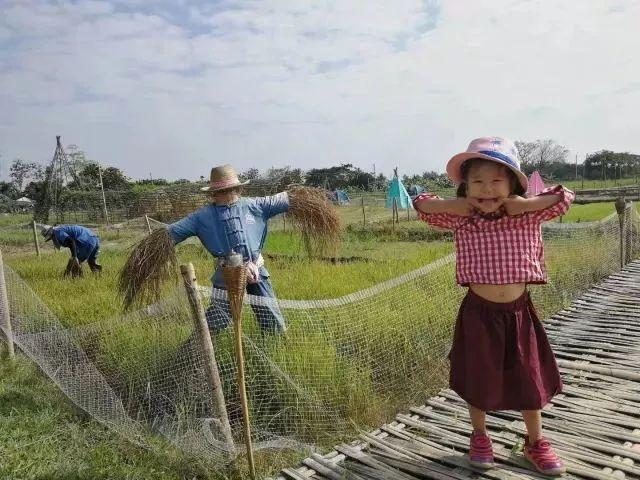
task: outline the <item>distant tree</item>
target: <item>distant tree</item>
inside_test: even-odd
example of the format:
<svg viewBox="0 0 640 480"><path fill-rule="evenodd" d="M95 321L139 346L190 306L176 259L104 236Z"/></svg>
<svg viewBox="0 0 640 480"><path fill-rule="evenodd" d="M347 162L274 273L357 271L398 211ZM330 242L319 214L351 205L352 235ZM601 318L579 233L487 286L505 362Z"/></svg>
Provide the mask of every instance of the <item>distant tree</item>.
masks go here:
<svg viewBox="0 0 640 480"><path fill-rule="evenodd" d="M25 185L29 180L41 178L42 174L42 166L32 162L27 162L21 159L17 158L12 163L10 167L10 174L11 182L21 194Z"/></svg>
<svg viewBox="0 0 640 480"><path fill-rule="evenodd" d="M39 180L37 181L32 181L27 184L23 193L23 195L29 198L38 202L42 202L45 190L45 180Z"/></svg>
<svg viewBox="0 0 640 480"><path fill-rule="evenodd" d="M241 173L238 176L241 181L254 180L259 179L260 177L260 171L256 168L251 168Z"/></svg>
<svg viewBox="0 0 640 480"><path fill-rule="evenodd" d="M534 142L517 141L515 142L522 165L523 170L528 174L535 170L539 170L543 172L549 165L559 163L566 163L568 156L568 149L562 145L558 144L553 139L539 139Z"/></svg>
<svg viewBox="0 0 640 480"><path fill-rule="evenodd" d="M115 167L102 168L102 179L105 190L128 190L131 186L128 179L121 170ZM100 188L100 167L98 163L94 162L86 162L83 167L79 172L78 176L82 187L91 189ZM72 188L79 186L72 182L69 186Z"/></svg>
<svg viewBox="0 0 640 480"><path fill-rule="evenodd" d="M640 169L640 155L625 152L623 153L606 150L602 150L597 152L589 154L586 159L584 164L585 176L590 179L610 179L627 176L635 175Z"/></svg>
<svg viewBox="0 0 640 480"><path fill-rule="evenodd" d="M270 184L276 185L279 189L284 190L288 185L295 184L302 184L304 181L304 175L302 170L298 168L292 168L288 166L280 168L269 168L262 178L269 181Z"/></svg>
<svg viewBox="0 0 640 480"><path fill-rule="evenodd" d="M12 199L16 199L20 197L20 192L16 188L14 184L10 182L0 181L0 194L4 195Z"/></svg>
<svg viewBox="0 0 640 480"><path fill-rule="evenodd" d="M307 185L330 189L341 189L350 188L364 190L374 190L386 188L387 179L381 174L377 177L372 174L350 164L343 164L327 168L312 169L307 172L305 176L305 184Z"/></svg>

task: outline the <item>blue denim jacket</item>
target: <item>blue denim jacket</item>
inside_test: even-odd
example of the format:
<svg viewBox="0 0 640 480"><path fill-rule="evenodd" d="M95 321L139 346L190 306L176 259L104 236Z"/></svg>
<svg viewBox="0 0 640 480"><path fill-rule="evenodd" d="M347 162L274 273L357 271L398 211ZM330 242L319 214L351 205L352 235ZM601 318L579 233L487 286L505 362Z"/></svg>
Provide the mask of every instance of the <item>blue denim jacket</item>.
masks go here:
<svg viewBox="0 0 640 480"><path fill-rule="evenodd" d="M214 256L219 258L225 256L232 250L237 253L242 253L245 261L256 261L262 250L267 233L267 223L269 218L288 210L289 206L288 194L284 192L272 196L253 198L239 198L237 202L229 205L207 205L186 217L170 225L168 229L176 245L192 236L197 236L206 249ZM212 278L213 284L218 287L224 287L224 281L221 268L217 265ZM260 275L264 278L269 278L269 273L263 265L260 269Z"/></svg>
<svg viewBox="0 0 640 480"><path fill-rule="evenodd" d="M78 225L60 225L53 228L53 235L58 245L62 245L69 238L73 239L76 243L76 251L77 257L80 262L86 261L99 243L97 235L91 230L85 227Z"/></svg>

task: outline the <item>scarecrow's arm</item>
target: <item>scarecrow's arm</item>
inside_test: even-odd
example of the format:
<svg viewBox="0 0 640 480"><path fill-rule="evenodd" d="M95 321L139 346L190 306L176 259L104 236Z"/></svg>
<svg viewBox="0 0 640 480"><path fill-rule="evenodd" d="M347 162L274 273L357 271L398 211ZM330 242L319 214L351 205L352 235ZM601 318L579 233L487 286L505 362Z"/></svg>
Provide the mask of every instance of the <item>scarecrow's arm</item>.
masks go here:
<svg viewBox="0 0 640 480"><path fill-rule="evenodd" d="M290 206L289 196L288 192L283 192L269 196L257 198L256 202L261 209L264 218L267 219L277 215L288 211Z"/></svg>
<svg viewBox="0 0 640 480"><path fill-rule="evenodd" d="M175 245L178 244L190 237L198 235L198 226L199 224L197 214L199 212L194 212L188 216L168 226L167 229Z"/></svg>

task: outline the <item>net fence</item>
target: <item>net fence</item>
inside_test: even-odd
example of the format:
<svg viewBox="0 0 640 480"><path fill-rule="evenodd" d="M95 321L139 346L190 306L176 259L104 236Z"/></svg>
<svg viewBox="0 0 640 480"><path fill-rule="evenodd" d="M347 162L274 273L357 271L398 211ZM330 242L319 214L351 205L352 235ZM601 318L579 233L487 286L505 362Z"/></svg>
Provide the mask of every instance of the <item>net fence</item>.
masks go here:
<svg viewBox="0 0 640 480"><path fill-rule="evenodd" d="M362 428L372 428L390 419L396 411L421 402L447 384L447 355L457 310L465 291L454 282L455 258L450 254L413 271L343 297L319 300L275 300L246 294L243 313L246 381L254 444L258 453L275 458L284 450L304 451L328 446ZM149 434L162 435L189 457L221 469L234 455L242 454L242 420L232 328L221 328L228 323L227 291L201 287L198 292L207 310L207 320L215 329L212 340L234 446L226 442L222 417L207 380L207 357L203 354L184 287L176 287L162 301L132 313L100 321L85 319L80 326L63 323L12 269L4 265L6 302L0 303L1 314L10 313L14 343L40 366L76 405L133 442L145 445ZM622 229L617 214L598 222L574 224L551 223L544 226L545 254L550 283L529 289L543 319L564 307L594 283L621 268L621 263L640 257L640 218L634 206L627 206ZM282 317L287 330L275 333L268 327ZM149 229L145 218L132 221L130 228Z"/></svg>

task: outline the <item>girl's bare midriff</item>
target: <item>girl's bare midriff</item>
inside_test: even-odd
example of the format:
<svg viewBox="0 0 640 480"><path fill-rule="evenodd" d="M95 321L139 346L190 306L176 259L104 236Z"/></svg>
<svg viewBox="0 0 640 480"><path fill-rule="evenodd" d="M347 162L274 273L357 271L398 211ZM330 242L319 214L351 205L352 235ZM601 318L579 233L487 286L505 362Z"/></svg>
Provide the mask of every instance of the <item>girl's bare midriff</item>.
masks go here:
<svg viewBox="0 0 640 480"><path fill-rule="evenodd" d="M511 302L519 298L525 291L526 287L526 283L518 283L498 285L488 284L482 284L472 283L470 286L471 290L476 294L489 301L499 303L504 303Z"/></svg>

